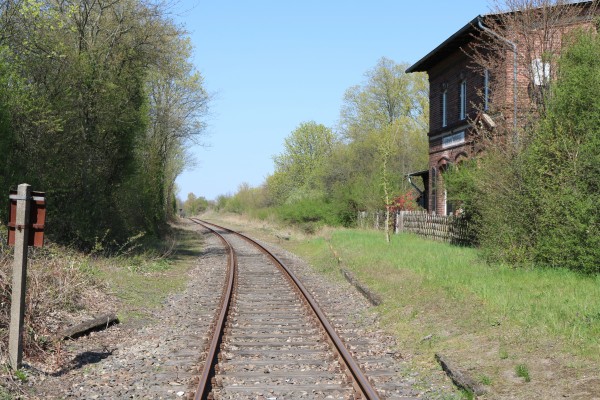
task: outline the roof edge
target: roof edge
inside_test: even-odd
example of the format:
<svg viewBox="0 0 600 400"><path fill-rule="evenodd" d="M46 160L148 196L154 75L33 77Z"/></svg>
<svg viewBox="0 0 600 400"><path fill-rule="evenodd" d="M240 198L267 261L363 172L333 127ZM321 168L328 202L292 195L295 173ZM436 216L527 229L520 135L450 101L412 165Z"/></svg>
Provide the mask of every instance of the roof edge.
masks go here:
<svg viewBox="0 0 600 400"><path fill-rule="evenodd" d="M421 68L424 64L439 51L443 48L449 43L455 39L468 31L474 27L477 28L478 26L478 22L483 19L483 15L477 15L477 16L456 32L418 61L408 68L405 72L407 73L418 72L423 72L427 70Z"/></svg>
<svg viewBox="0 0 600 400"><path fill-rule="evenodd" d="M439 51L461 35L464 34L472 28L479 29L479 22L483 23L486 18L488 18L507 13L516 13L521 11L506 11L508 12L494 13L490 13L482 15L478 15L464 26L426 55L407 69L405 71L406 73L419 72L426 72L425 66L429 60L435 56ZM593 4L598 0L576 0L565 5L570 6L580 6L584 7Z"/></svg>

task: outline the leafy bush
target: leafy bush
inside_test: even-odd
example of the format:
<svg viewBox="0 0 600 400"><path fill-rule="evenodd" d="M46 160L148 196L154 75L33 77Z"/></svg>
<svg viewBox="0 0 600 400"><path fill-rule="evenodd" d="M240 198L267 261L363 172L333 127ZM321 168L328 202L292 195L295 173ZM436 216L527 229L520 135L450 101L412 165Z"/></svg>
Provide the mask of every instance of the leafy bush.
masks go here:
<svg viewBox="0 0 600 400"><path fill-rule="evenodd" d="M600 100L597 95L600 90L600 39L596 33L579 32L575 37L572 45L563 52L559 65L558 79L552 90L552 94L545 118L526 152L526 160L528 183L538 211L536 226L538 233L533 256L540 263L552 266L563 266L589 273L600 272L600 195Z"/></svg>
<svg viewBox="0 0 600 400"><path fill-rule="evenodd" d="M567 268L587 273L600 273L600 176L600 103L597 94L600 90L600 40L596 34L580 31L573 38L571 45L565 48L560 58L557 79L553 82L545 113L536 125L523 132L519 145L509 149L506 143L495 143L477 163L458 168L444 176L450 199L461 202L473 218L475 230L484 255L491 261L502 261L517 265L531 265Z"/></svg>
<svg viewBox="0 0 600 400"><path fill-rule="evenodd" d="M249 212L249 211L258 209L265 206L266 202L266 189L263 187L252 187L246 183L242 183L239 187L237 193L225 199L223 203L222 209L229 212L240 214Z"/></svg>
<svg viewBox="0 0 600 400"><path fill-rule="evenodd" d="M300 225L335 225L340 225L340 221L337 207L333 204L325 201L321 199L305 198L292 203L283 205L277 208L277 214L283 221ZM308 230L315 230L314 226Z"/></svg>

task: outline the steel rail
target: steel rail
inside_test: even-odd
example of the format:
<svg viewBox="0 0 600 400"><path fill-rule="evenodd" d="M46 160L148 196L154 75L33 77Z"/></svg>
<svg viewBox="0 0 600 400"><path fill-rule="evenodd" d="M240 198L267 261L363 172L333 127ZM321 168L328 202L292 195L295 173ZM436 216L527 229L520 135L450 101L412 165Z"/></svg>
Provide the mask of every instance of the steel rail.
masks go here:
<svg viewBox="0 0 600 400"><path fill-rule="evenodd" d="M227 284L222 294L220 311L213 329L211 342L209 348L204 364L201 376L195 394L194 400L207 400L212 389L210 380L214 371L213 367L218 361L218 350L221 343L225 326L225 321L229 311L235 281L237 272L237 257L233 248L225 238L214 229L210 227L198 220L190 218L191 221L204 227L209 230L219 238L226 248L228 253L227 273Z"/></svg>
<svg viewBox="0 0 600 400"><path fill-rule="evenodd" d="M203 225L211 225L218 228L239 236L260 249L276 263L287 275L302 294L317 317L321 325L327 334L331 342L336 349L354 380L356 387L367 400L380 400L379 394L378 394L362 371L360 367L344 344L332 325L327 318L313 297L290 269L270 251L253 239L243 234L207 221L202 221Z"/></svg>

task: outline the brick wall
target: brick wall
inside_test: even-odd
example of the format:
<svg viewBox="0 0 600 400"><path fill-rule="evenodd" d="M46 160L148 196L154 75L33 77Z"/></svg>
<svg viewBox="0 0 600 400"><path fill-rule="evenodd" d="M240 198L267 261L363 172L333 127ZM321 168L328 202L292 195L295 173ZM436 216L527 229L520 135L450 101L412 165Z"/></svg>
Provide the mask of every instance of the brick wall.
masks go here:
<svg viewBox="0 0 600 400"><path fill-rule="evenodd" d="M439 50L434 59L434 64L426 64L430 87L429 98L430 102L429 153L429 211L438 214L445 214L450 211L446 206L445 190L440 172L450 165L472 157L482 151L482 144L478 142L469 123L482 110L484 82L483 72L474 67L471 57L461 49L450 51L456 40L448 48ZM531 64L532 60L541 57L540 52L549 46L540 46L541 42L548 40L548 35L539 30L534 32L529 32L527 36L511 38L517 45L518 54L517 71L517 128L527 122L522 116L531 116L531 111L535 109L535 94L538 87L532 85L532 75ZM489 102L493 109L494 121L505 132L513 132L514 116L514 75L513 50L507 48L505 54L495 54L494 59L501 61L498 69L492 72L490 85L494 89L490 94ZM584 18L568 26L558 26L552 33L552 44L550 48L552 52L559 52L563 35L576 27L593 27L589 20ZM466 118L460 120L460 83L466 80ZM446 90L446 125L443 125L442 94ZM551 75L555 74L555 66L551 66ZM463 40L463 49L469 49ZM529 45L525 45L525 39L529 39ZM541 35L537 40L535 34Z"/></svg>
<svg viewBox="0 0 600 400"><path fill-rule="evenodd" d="M469 57L461 49L451 54L442 62L429 71L430 93L429 164L430 175L429 200L429 210L438 214L446 214L450 211L446 205L445 192L441 172L451 164L457 163L472 156L474 151L472 130L470 129L469 120L475 117L483 102L482 96L484 83L483 76L475 71ZM460 86L462 81L466 81L466 118L460 120ZM446 89L446 126L442 126L442 93Z"/></svg>

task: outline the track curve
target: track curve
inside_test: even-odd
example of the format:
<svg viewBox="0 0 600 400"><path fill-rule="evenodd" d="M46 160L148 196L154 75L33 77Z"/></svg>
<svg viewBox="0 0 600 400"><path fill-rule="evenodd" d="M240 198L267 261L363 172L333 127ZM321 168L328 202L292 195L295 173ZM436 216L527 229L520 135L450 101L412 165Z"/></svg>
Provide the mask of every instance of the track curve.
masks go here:
<svg viewBox="0 0 600 400"><path fill-rule="evenodd" d="M262 391L267 394L292 393L299 398L317 398L321 395L330 398L363 398L372 400L380 398L313 297L289 268L271 252L249 237L217 225L191 218L196 223L216 234L228 249L228 281L232 285L230 289L224 289L219 315L216 319L210 347L194 399L223 398L251 398ZM235 242L236 251L245 257L243 268L239 267L233 246L230 242ZM289 365L300 365L300 369L287 367L286 361ZM258 249L262 255L259 261L256 251L250 249ZM285 278L287 287L281 286L281 278ZM286 294L291 290L298 293L290 297ZM262 372L255 373L256 365ZM324 347L323 338L328 343ZM266 257L272 264L265 262Z"/></svg>

